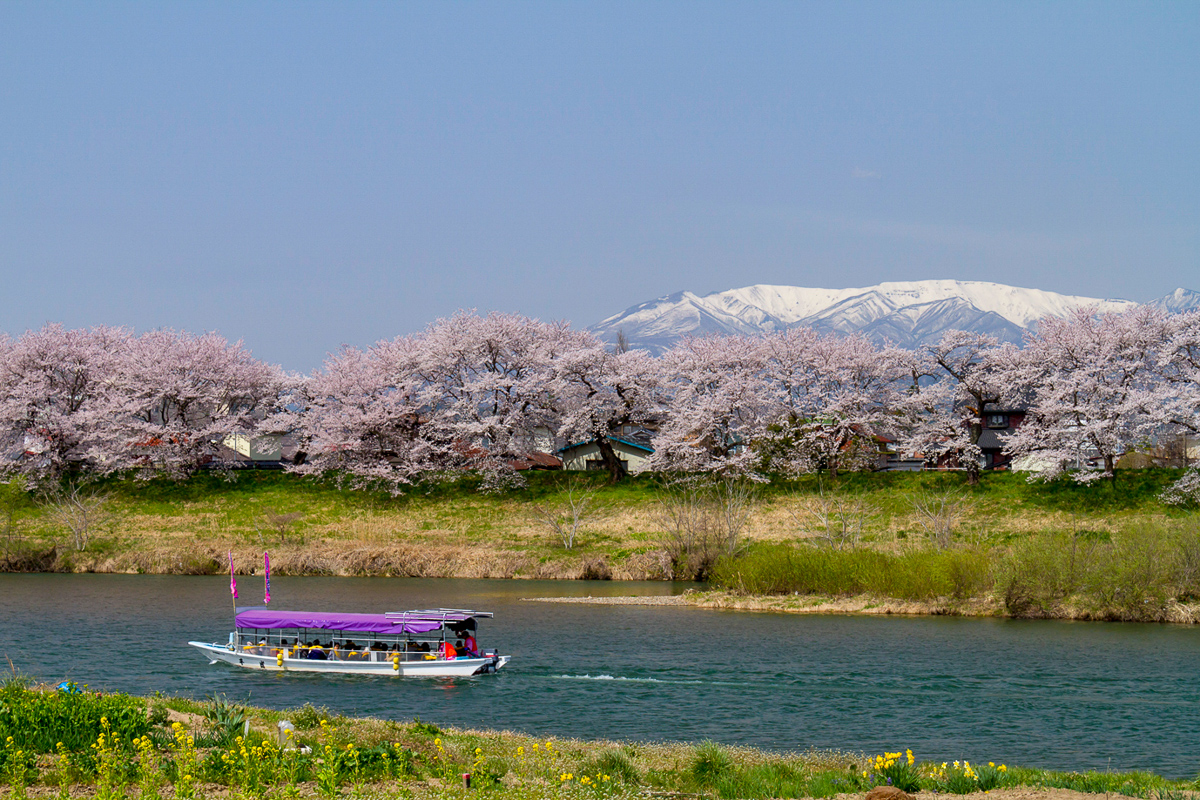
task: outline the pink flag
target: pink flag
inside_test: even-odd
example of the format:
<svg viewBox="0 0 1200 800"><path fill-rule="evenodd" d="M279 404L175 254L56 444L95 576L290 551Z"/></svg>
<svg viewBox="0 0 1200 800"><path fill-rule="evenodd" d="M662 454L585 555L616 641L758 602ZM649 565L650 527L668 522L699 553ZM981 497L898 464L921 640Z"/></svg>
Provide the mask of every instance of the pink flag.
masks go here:
<svg viewBox="0 0 1200 800"><path fill-rule="evenodd" d="M264 551L265 573L265 589L264 604L269 604L271 598L270 593L270 567L269 554Z"/></svg>
<svg viewBox="0 0 1200 800"><path fill-rule="evenodd" d="M237 586L234 571L234 566L232 554L232 551L229 551L230 577L230 590L234 599L238 598Z"/></svg>

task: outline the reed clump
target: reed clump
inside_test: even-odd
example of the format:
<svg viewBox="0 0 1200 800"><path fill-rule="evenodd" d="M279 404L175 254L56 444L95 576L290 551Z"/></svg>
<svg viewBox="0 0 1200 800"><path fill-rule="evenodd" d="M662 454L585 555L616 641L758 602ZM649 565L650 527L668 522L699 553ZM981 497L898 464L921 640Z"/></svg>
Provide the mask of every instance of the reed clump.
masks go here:
<svg viewBox="0 0 1200 800"><path fill-rule="evenodd" d="M1009 616L1149 621L1194 622L1200 617L1200 520L1195 519L1146 521L1126 525L1114 532L1085 530L1046 532L995 543L961 543L948 547L926 545L886 548L877 545L838 549L805 543L755 545L739 557L722 560L713 571L714 587L743 595L816 595L840 598L862 595L949 604L978 600L995 601Z"/></svg>

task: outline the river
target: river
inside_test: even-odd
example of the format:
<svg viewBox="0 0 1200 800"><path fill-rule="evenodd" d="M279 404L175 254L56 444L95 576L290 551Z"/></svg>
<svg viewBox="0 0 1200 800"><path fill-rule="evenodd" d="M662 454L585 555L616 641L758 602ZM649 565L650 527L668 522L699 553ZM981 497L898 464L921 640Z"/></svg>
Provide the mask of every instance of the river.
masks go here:
<svg viewBox="0 0 1200 800"><path fill-rule="evenodd" d="M874 752L912 748L919 759L989 761L1062 769L1148 769L1173 777L1194 777L1200 766L1200 629L1161 625L979 619L818 616L716 611L664 606L602 606L521 602L520 598L541 595L661 594L681 591L680 585L655 583L313 578L274 578L272 608L378 611L445 606L495 611L497 618L481 623L480 644L515 656L498 675L468 679L404 680L261 673L208 663L186 640L225 641L232 622L228 578L106 575L0 575L0 650L24 673L45 681L71 679L97 687L143 694L159 691L201 698L216 693L265 706L323 705L344 713L407 720L417 716L439 724L517 730L548 736L642 740L710 740L782 750L832 748ZM241 577L242 605L261 600L261 581Z"/></svg>

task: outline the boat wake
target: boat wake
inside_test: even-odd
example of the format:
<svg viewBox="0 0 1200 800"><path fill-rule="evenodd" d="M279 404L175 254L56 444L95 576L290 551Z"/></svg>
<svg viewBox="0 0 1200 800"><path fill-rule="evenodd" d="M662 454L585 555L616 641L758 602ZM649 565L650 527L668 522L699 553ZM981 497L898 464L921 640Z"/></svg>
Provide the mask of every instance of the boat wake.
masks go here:
<svg viewBox="0 0 1200 800"><path fill-rule="evenodd" d="M705 683L704 681L692 679L688 680L680 680L662 679L647 677L634 677L616 676L605 674L592 675L588 674L578 675L568 675L564 674L557 676L558 679L569 680L614 681L620 682L666 684L685 684L692 685Z"/></svg>

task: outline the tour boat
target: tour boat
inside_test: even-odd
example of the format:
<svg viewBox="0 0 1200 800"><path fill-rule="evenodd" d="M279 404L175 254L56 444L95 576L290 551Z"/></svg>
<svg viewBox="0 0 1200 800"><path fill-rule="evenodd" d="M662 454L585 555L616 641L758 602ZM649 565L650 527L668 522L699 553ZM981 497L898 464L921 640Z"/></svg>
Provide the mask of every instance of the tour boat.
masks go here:
<svg viewBox="0 0 1200 800"><path fill-rule="evenodd" d="M477 619L493 617L493 613L444 608L379 614L281 611L264 608L236 608L235 629L227 643L188 642L209 657L211 665L220 662L263 671L308 672L405 677L456 677L495 673L512 658L492 650L473 649Z"/></svg>

